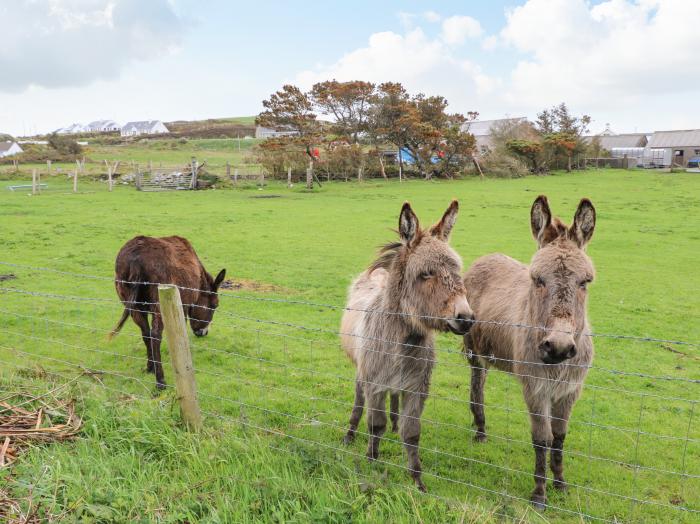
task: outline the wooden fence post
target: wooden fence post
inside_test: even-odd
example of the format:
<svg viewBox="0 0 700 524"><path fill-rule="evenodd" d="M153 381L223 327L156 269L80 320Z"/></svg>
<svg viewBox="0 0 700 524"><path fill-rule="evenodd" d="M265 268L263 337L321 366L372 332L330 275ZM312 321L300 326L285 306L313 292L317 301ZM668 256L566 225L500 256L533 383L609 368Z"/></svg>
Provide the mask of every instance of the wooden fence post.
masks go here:
<svg viewBox="0 0 700 524"><path fill-rule="evenodd" d="M36 195L37 189L37 170L33 168L32 173L32 195Z"/></svg>
<svg viewBox="0 0 700 524"><path fill-rule="evenodd" d="M234 185L237 185L238 179L238 169L234 169Z"/></svg>
<svg viewBox="0 0 700 524"><path fill-rule="evenodd" d="M51 160L47 160L47 176L50 176L51 174L52 161Z"/></svg>
<svg viewBox="0 0 700 524"><path fill-rule="evenodd" d="M231 179L231 166L229 161L227 161L226 164L226 179L230 181Z"/></svg>
<svg viewBox="0 0 700 524"><path fill-rule="evenodd" d="M73 193L77 193L78 175L78 171L77 166L74 171L73 178Z"/></svg>
<svg viewBox="0 0 700 524"><path fill-rule="evenodd" d="M288 166L287 173L287 187L290 188L292 187L291 177L292 171L291 166Z"/></svg>
<svg viewBox="0 0 700 524"><path fill-rule="evenodd" d="M190 430L199 431L202 427L202 418L198 402L194 372L183 308L178 288L173 285L158 285L160 308L165 334L174 374L177 394L183 421Z"/></svg>
<svg viewBox="0 0 700 524"><path fill-rule="evenodd" d="M307 167L306 176L306 185L307 189L313 189L313 160L309 160L309 166Z"/></svg>

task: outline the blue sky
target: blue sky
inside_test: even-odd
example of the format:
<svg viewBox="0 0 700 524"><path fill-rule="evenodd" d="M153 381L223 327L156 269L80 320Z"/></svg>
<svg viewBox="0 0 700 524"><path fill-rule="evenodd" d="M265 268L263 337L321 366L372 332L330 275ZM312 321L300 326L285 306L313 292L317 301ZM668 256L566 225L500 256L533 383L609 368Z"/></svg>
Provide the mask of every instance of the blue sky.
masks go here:
<svg viewBox="0 0 700 524"><path fill-rule="evenodd" d="M700 2L689 0L608 0L604 1L568 0L455 1L247 2L176 0L22 0L0 3L0 31L4 36L0 56L0 132L19 134L48 131L70 123L109 118L122 122L135 119L188 119L256 114L267 95L288 81L307 88L315 82L329 78L403 82L412 91L446 95L453 111L477 111L485 118L534 115L544 107L566 101L574 111L593 116L592 131L601 131L608 121L616 132L700 127L696 105L700 83L696 52L700 47Z"/></svg>

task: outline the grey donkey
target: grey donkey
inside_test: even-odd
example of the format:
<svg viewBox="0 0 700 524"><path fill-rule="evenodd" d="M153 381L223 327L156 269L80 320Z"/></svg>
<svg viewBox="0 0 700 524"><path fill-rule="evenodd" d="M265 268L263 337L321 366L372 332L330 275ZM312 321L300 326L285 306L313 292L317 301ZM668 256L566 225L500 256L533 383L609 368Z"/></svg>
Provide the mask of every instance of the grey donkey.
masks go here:
<svg viewBox="0 0 700 524"><path fill-rule="evenodd" d="M484 408L484 386L488 368L492 366L515 375L522 384L524 398L530 414L532 442L535 454L535 486L530 500L539 510L546 507L546 465L548 448L555 489L565 490L567 486L563 474L563 446L572 409L579 395L594 354L591 337L582 334L590 331L587 316L587 287L594 277L594 266L584 250L593 235L596 218L595 210L589 199L581 199L572 226L568 227L557 218L553 219L546 196L539 196L531 207L531 229L539 247L528 266L502 254L489 255L477 260L466 273L464 281L468 299L478 319L485 321L474 326L464 338L465 346L472 368L470 405L476 428L475 440L482 442L486 440ZM532 326L536 329L515 326L516 324Z"/></svg>
<svg viewBox="0 0 700 524"><path fill-rule="evenodd" d="M434 331L450 331L460 335L467 333L472 324L473 314L467 301L461 276L462 264L460 257L447 243L458 213L458 202L453 200L439 222L424 231L409 203L404 204L399 217L399 241L383 246L378 259L351 284L345 313L341 323L341 345L356 367L355 398L348 430L344 440L346 444L353 442L366 401L369 438L367 458L375 461L379 455L379 443L387 424L385 409L387 392L391 392L391 415L394 431L398 422L400 435L408 455L408 468L418 488L425 492L418 449L421 429L420 419L429 390L434 358ZM402 404L399 418L399 398Z"/></svg>

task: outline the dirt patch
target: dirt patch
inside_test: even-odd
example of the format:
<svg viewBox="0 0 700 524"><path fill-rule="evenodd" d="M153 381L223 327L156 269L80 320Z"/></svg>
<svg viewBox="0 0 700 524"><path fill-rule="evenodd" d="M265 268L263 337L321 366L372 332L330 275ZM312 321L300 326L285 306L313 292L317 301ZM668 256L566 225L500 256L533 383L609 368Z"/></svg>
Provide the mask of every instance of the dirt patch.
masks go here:
<svg viewBox="0 0 700 524"><path fill-rule="evenodd" d="M221 284L220 289L224 290L241 291L247 291L267 293L287 293L291 290L273 284L246 279L227 279Z"/></svg>
<svg viewBox="0 0 700 524"><path fill-rule="evenodd" d="M14 274L10 273L11 274L0 274L0 282L16 279L18 277Z"/></svg>

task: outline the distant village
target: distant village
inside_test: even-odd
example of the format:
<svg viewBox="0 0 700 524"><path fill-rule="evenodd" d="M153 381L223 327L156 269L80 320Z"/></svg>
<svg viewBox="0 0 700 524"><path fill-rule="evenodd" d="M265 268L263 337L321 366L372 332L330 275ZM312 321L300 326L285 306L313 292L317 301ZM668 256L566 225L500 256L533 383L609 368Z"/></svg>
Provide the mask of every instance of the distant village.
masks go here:
<svg viewBox="0 0 700 524"><path fill-rule="evenodd" d="M623 159L631 166L650 168L662 168L674 166L689 168L700 168L700 129L658 131L630 133L615 133L607 123L603 132L583 137L595 156ZM85 125L77 123L54 130L59 135L75 135L101 133L119 133L121 137L133 137L141 135L165 135L171 133L161 120L133 121L121 125L113 120L96 120ZM474 121L465 124L463 130L473 134L476 140L476 156L484 155L494 147L492 138L494 130L515 124L527 124L528 120L524 117ZM41 143L35 140L0 141L0 158L15 155L23 152L21 145L25 143ZM262 139L293 135L294 131L256 126L255 138Z"/></svg>

